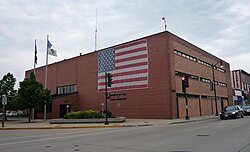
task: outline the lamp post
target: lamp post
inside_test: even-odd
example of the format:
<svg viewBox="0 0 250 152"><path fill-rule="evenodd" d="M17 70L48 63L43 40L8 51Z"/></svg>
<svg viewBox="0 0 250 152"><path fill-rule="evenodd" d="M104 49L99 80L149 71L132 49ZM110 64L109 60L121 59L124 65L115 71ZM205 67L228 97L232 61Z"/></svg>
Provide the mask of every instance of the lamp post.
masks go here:
<svg viewBox="0 0 250 152"><path fill-rule="evenodd" d="M108 104L107 100L108 100L107 85L108 74L109 73L105 72L105 121L104 125L109 125L108 118Z"/></svg>
<svg viewBox="0 0 250 152"><path fill-rule="evenodd" d="M164 20L164 26L166 32L167 25L166 22L165 17L162 17L163 22Z"/></svg>
<svg viewBox="0 0 250 152"><path fill-rule="evenodd" d="M67 111L67 115L69 112L69 105L66 105Z"/></svg>
<svg viewBox="0 0 250 152"><path fill-rule="evenodd" d="M6 114L5 105L7 105L7 99L6 95L2 95L2 107L3 105L2 114L2 128L4 128L4 122L6 118Z"/></svg>
<svg viewBox="0 0 250 152"><path fill-rule="evenodd" d="M217 64L220 63L220 67L224 66L222 65L222 61L221 60L219 61L215 64L212 64L212 72L213 76L212 74L213 78L213 88L215 101L215 105L216 111L215 115L218 116L218 112L217 97L216 89L215 78L215 74L214 70Z"/></svg>

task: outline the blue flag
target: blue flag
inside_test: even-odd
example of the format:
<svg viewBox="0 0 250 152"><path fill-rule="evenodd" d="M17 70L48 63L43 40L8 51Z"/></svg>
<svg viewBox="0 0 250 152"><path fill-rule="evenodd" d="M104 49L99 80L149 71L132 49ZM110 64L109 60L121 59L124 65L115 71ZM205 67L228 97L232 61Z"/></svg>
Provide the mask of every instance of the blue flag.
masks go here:
<svg viewBox="0 0 250 152"><path fill-rule="evenodd" d="M51 49L52 45L49 41L49 39L47 43L47 48L50 49Z"/></svg>
<svg viewBox="0 0 250 152"><path fill-rule="evenodd" d="M50 55L58 57L57 56L57 51L54 49L52 49L52 45L49 41L49 39L47 43L48 53Z"/></svg>

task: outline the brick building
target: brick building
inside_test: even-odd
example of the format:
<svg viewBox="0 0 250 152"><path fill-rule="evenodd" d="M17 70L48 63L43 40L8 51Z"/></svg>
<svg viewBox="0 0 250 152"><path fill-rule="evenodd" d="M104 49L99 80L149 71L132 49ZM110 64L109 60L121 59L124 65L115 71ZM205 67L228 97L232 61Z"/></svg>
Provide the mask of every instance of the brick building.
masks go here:
<svg viewBox="0 0 250 152"><path fill-rule="evenodd" d="M128 118L157 118L168 119L181 118L185 117L185 99L182 92L181 81L181 76L186 74L189 78L189 88L187 88L188 100L188 111L190 117L196 116L211 115L215 114L216 109L220 110L222 106L232 105L233 92L231 87L230 68L228 63L199 48L194 45L171 33L166 31L106 48L101 50L51 64L48 67L48 88L52 91L53 97L53 103L49 107L48 118L55 118L62 117L65 112L66 106L69 105L69 111L75 111L87 109L102 110L105 102L104 84L104 78L103 73L108 72L112 73L113 77L113 82L112 87L108 89L109 93L113 95L108 102L108 110L117 116L124 116ZM217 104L215 104L214 92L210 90L212 75L212 65L222 60L223 68L215 67L214 71L217 96ZM45 80L45 67L36 68L36 77L38 81L44 84ZM30 70L25 72L27 77L32 70ZM38 111L35 116L39 117Z"/></svg>
<svg viewBox="0 0 250 152"><path fill-rule="evenodd" d="M232 86L234 94L233 99L235 104L242 105L247 104L245 103L249 104L250 94L250 74L245 71L241 69L239 70L235 70L231 71L231 78Z"/></svg>

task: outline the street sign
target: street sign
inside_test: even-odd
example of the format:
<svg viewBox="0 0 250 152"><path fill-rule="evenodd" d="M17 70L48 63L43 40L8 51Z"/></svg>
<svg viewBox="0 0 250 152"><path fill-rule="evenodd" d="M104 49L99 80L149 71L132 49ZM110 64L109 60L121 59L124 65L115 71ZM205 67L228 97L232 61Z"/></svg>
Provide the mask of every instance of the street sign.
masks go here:
<svg viewBox="0 0 250 152"><path fill-rule="evenodd" d="M7 99L6 95L3 95L2 98L2 105L7 105Z"/></svg>

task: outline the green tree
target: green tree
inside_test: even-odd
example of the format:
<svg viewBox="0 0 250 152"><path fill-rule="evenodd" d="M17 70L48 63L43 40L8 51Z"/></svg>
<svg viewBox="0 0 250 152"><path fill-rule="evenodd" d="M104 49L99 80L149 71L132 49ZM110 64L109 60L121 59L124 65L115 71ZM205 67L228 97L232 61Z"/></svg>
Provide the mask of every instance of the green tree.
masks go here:
<svg viewBox="0 0 250 152"><path fill-rule="evenodd" d="M44 105L44 104L46 100L46 103L52 102L51 101L50 91L48 89L44 90L42 84L36 81L36 77L35 77L34 73L31 73L30 78L25 78L24 81L20 82L20 87L18 91L18 95L16 99L17 104L20 109L28 109L29 113L29 123L31 120L31 109L34 108L38 108Z"/></svg>
<svg viewBox="0 0 250 152"><path fill-rule="evenodd" d="M3 76L3 77L0 81L0 94L1 96L5 94L6 96L7 94L8 100L8 101L12 101L10 100L13 99L16 95L16 90L14 88L16 82L16 78L12 75L14 74L8 73L7 74Z"/></svg>
<svg viewBox="0 0 250 152"><path fill-rule="evenodd" d="M6 105L6 109L15 109L12 106L13 99L14 99L17 93L17 92L14 88L16 82L16 78L11 73L7 73L7 74L3 76L3 77L0 81L0 97L2 97L2 95L6 95L7 97L8 104ZM1 107L3 105L1 104L0 104Z"/></svg>

